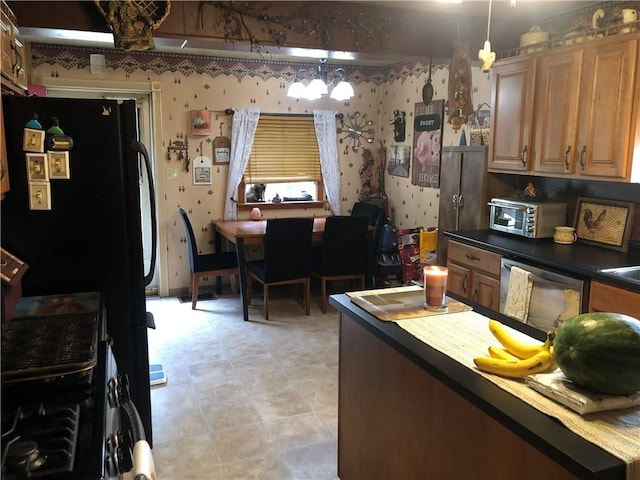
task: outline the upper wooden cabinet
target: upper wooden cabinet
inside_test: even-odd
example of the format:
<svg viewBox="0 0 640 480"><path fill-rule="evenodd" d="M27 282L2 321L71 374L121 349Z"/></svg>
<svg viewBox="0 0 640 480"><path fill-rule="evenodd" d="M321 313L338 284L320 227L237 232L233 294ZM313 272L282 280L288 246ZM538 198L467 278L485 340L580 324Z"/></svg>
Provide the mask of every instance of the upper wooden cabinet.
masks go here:
<svg viewBox="0 0 640 480"><path fill-rule="evenodd" d="M529 155L531 128L533 118L533 84L536 64L534 58L520 59L515 58L494 65L491 102L492 108L492 141L490 146L489 169L527 172L529 165Z"/></svg>
<svg viewBox="0 0 640 480"><path fill-rule="evenodd" d="M1 57L0 62L3 87L7 87L14 91L22 94L27 88L26 53L24 44L18 35L18 30L16 26L15 17L4 1L2 1L1 6L0 26L1 46Z"/></svg>
<svg viewBox="0 0 640 480"><path fill-rule="evenodd" d="M493 114L492 129L493 142L490 149L489 171L506 172L612 181L630 181L634 147L639 134L638 117L640 106L640 83L636 79L640 71L639 34L631 33L595 40L585 41L581 44L551 49L529 55L507 59L496 63L493 74L492 101Z"/></svg>

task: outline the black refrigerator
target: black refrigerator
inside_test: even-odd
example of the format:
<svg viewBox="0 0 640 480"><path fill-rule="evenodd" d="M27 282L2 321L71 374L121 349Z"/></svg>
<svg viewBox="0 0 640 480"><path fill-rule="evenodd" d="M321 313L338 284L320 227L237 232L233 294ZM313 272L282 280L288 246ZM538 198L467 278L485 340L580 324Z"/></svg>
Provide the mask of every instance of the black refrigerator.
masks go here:
<svg viewBox="0 0 640 480"><path fill-rule="evenodd" d="M151 280L155 266L156 236L155 204L151 168L146 149L138 140L138 126L135 101L126 101L2 96L10 188L0 203L2 247L30 266L22 278L22 297L96 291L102 292L105 304L107 337L111 338L119 372L129 376L132 398L142 418L148 442L152 444L151 411L147 327L153 327L153 317L146 312L145 287ZM64 136L71 138L73 147L68 151L68 178L49 177L50 209L30 209L29 180L34 180L34 173L28 174L25 147L29 148L24 136L24 128L35 113L45 132L56 124L55 117ZM140 197L142 187L150 197L153 244L151 265L146 273L143 257ZM64 148L68 145L62 137L54 145L46 134L44 152L51 146Z"/></svg>

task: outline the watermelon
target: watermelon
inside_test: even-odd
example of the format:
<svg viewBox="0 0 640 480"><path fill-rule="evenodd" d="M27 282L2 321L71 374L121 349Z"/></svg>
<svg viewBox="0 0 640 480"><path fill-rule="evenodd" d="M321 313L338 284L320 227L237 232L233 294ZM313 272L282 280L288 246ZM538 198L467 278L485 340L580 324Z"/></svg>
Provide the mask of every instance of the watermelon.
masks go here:
<svg viewBox="0 0 640 480"><path fill-rule="evenodd" d="M577 385L597 393L623 395L634 393L640 390L640 320L624 314L604 312L579 314L567 320L557 330L554 344L554 348L557 364L567 378Z"/></svg>

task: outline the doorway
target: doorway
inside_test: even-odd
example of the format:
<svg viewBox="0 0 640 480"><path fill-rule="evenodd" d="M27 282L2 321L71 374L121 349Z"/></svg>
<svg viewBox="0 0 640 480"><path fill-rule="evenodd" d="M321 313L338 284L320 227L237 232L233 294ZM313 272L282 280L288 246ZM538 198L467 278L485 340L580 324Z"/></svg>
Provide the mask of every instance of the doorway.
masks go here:
<svg viewBox="0 0 640 480"><path fill-rule="evenodd" d="M127 100L135 100L136 106L139 139L146 146L152 165L152 175L154 179L154 184L157 184L154 142L154 128L150 94L138 92L129 92L119 89L111 91L107 88L95 88L82 89L78 87L58 86L47 86L47 97L69 98L102 99L122 101ZM149 272L152 254L152 244L151 209L150 200L147 193L148 189L146 173L139 168L139 173L141 216L142 220L141 224L143 244L144 271ZM158 246L158 257L151 282L145 289L147 296L157 295L161 292L160 283L159 266L162 262L159 257L163 249ZM159 195L156 187L156 205L159 205L158 199Z"/></svg>

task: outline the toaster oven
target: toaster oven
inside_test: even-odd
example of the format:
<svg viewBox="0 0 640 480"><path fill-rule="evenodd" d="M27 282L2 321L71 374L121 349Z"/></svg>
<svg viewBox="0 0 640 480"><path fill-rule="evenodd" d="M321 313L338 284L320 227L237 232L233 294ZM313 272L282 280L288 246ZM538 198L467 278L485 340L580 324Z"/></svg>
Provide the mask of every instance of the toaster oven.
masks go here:
<svg viewBox="0 0 640 480"><path fill-rule="evenodd" d="M545 238L554 236L554 226L565 225L567 204L558 202L528 202L515 199L492 198L488 204L490 208L489 221L489 228L495 230L528 238Z"/></svg>

